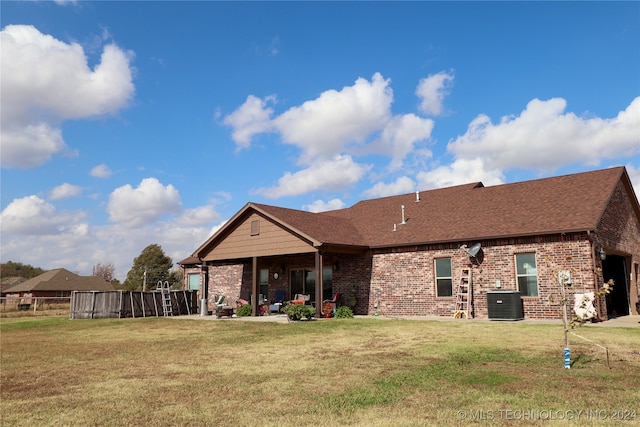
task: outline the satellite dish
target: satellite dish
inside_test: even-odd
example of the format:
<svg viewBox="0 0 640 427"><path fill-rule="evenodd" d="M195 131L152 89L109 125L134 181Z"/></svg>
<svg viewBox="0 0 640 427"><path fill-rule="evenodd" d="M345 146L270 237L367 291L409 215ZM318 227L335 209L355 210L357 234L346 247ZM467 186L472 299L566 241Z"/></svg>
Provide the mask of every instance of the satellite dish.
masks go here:
<svg viewBox="0 0 640 427"><path fill-rule="evenodd" d="M468 255L471 257L475 258L481 249L481 243L475 243L471 248L467 250Z"/></svg>

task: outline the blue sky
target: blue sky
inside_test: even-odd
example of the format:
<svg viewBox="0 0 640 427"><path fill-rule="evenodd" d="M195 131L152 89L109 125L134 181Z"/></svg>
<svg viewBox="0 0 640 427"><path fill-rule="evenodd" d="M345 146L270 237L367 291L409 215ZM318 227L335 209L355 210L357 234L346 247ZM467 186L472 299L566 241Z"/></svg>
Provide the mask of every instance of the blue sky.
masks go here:
<svg viewBox="0 0 640 427"><path fill-rule="evenodd" d="M88 275L96 263L114 262L117 277L123 280L137 255L149 244L158 243L175 262L186 257L249 201L313 211L348 207L360 200L479 181L491 185L623 165L627 167L637 194L640 188L640 2L164 2L4 1L0 4L2 29L1 144L2 263L11 260L45 268L62 267Z"/></svg>

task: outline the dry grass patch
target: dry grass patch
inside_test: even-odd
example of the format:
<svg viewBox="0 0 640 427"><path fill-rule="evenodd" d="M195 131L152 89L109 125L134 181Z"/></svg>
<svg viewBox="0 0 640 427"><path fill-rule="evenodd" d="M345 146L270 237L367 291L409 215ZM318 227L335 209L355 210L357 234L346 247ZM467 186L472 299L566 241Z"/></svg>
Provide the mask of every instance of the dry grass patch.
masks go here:
<svg viewBox="0 0 640 427"><path fill-rule="evenodd" d="M626 409L638 411L640 370L640 329L584 327L578 333L611 348L611 370L606 367L604 352L590 344L572 339L573 370L562 369L562 328L557 325L534 325L515 322L446 322L368 319L352 319L282 324L235 320L199 321L180 319L113 319L75 320L57 319L2 320L0 324L2 383L0 407L3 425L99 425L103 426L142 425L166 426L183 425L354 425L451 425L459 422L458 411L515 409L548 410ZM493 419L492 425L509 424L508 420ZM465 420L465 425L481 421Z"/></svg>

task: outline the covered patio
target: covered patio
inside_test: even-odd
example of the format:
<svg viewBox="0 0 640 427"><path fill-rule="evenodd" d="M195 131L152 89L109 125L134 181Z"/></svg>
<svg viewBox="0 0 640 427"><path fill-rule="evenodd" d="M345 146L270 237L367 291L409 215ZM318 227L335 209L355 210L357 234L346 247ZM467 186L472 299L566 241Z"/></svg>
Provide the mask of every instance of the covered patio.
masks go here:
<svg viewBox="0 0 640 427"><path fill-rule="evenodd" d="M264 306L291 301L298 295L306 295L305 303L315 307L317 317L322 317L322 300L333 299L336 294L342 295L339 304L350 305L355 312L365 312L368 305L368 286L371 274L371 257L367 255L368 247L348 244L346 239L342 242L335 242L333 223L320 224L310 221L305 226L314 225L314 237L302 231L294 224L283 221L282 216L288 209L252 204L248 204L218 232L197 249L193 256L178 263L185 269L185 281L191 289L198 290L199 298L206 299L209 310L215 312L216 302L221 295L225 296L224 303L228 306L239 305L242 300L251 304L251 316L258 316L265 311ZM296 211L296 219L291 218L293 223L300 215ZM275 209L281 212L270 212Z"/></svg>

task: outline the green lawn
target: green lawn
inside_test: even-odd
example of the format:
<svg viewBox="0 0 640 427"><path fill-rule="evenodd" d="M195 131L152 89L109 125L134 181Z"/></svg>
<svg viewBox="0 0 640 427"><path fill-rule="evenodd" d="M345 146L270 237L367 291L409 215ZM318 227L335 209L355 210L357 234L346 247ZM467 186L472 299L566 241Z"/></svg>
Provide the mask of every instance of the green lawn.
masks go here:
<svg viewBox="0 0 640 427"><path fill-rule="evenodd" d="M563 333L560 325L501 322L390 320L367 318L284 323L248 322L236 319L217 321L165 318L74 320L59 318L4 319L0 322L1 402L2 425L139 426L211 425L260 426L314 426L533 425L548 424L548 419L563 419L563 425L620 425L618 418L627 418L623 425L640 425L640 328L608 328L585 326L577 333L610 349L610 369L606 364L606 352L587 341L571 338L573 369L563 369Z"/></svg>

